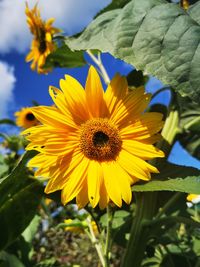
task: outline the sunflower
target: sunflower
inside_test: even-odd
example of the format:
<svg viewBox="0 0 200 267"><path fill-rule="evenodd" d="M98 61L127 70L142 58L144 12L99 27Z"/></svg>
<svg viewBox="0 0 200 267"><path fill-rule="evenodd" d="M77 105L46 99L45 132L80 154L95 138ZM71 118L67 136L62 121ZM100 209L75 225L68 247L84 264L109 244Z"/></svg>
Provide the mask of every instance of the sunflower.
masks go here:
<svg viewBox="0 0 200 267"><path fill-rule="evenodd" d="M200 200L200 195L196 194L188 194L187 199L187 201L194 203L198 203Z"/></svg>
<svg viewBox="0 0 200 267"><path fill-rule="evenodd" d="M88 223L85 219L85 221L74 220L70 219L68 219L64 220L64 223L69 225L65 227L65 231L69 231L75 233L84 233L84 228L88 228ZM96 236L99 232L98 231L98 228L96 223L93 219L91 222L91 226L94 233Z"/></svg>
<svg viewBox="0 0 200 267"><path fill-rule="evenodd" d="M36 118L32 112L31 108L29 107L25 107L18 111L14 114L16 118L16 123L18 126L26 129L30 127L35 126L39 124L39 122Z"/></svg>
<svg viewBox="0 0 200 267"><path fill-rule="evenodd" d="M53 21L54 23L54 18L51 18L45 22L41 19L40 12L36 4L32 10L28 9L28 4L26 4L26 8L25 11L27 18L27 22L29 26L31 33L34 35L31 46L31 50L27 56L26 57L26 62L32 61L31 68L33 70L37 69L38 73L45 73L49 70L44 70L42 67L44 66L47 56L53 51L54 51L56 47L54 42L53 42L52 38L54 34L60 32L60 30L52 26Z"/></svg>
<svg viewBox="0 0 200 267"><path fill-rule="evenodd" d="M110 201L111 201L121 208L123 199L128 205L132 199L131 185L141 179L147 181L151 178L151 173L158 173L158 169L145 161L157 157L164 157L164 153L152 145L160 138L158 133L163 126L162 115L154 112L144 113L151 98L150 94L146 94L143 87L133 90L129 93L126 78L117 74L108 86L107 90L104 92L99 75L94 67L90 67L86 83L85 90L78 81L67 74L60 82L61 91L54 87L50 87L49 92L56 106L54 107L38 106L31 109L36 118L43 124L27 130L23 133L30 142L26 149L30 150L34 149L41 152L29 161L29 166L39 168L34 175L50 178L45 189L46 194L58 190L62 190L61 199L64 205L76 197L76 202L79 208L84 207L89 201L94 208L98 203L101 209L105 208Z"/></svg>

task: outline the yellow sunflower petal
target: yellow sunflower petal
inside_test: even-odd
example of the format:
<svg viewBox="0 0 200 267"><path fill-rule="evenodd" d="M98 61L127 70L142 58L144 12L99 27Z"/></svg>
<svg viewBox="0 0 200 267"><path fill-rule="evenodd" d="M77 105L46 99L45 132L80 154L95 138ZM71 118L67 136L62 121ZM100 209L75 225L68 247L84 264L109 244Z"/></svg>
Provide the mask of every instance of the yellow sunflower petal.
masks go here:
<svg viewBox="0 0 200 267"><path fill-rule="evenodd" d="M65 116L67 119L68 117L68 125L73 128L77 128L77 126L74 122L73 116L72 115L67 107L67 103L64 95L62 91L52 86L50 86L49 91L51 97L55 104L59 109Z"/></svg>
<svg viewBox="0 0 200 267"><path fill-rule="evenodd" d="M73 115L80 123L89 119L89 115L87 107L86 100L85 92L83 88L79 82L78 82L72 77L68 75L66 75L65 78L65 80L61 79L60 82L60 86L65 96L65 97L67 104L69 110Z"/></svg>
<svg viewBox="0 0 200 267"><path fill-rule="evenodd" d="M48 31L45 36L46 37L46 41L50 43L51 41L52 43L52 37L50 33Z"/></svg>
<svg viewBox="0 0 200 267"><path fill-rule="evenodd" d="M148 144L147 144L133 140L124 140L123 143L123 148L128 151L135 155L136 156L145 160L147 160L158 157L163 157L165 156L163 152L163 151L160 150L152 145Z"/></svg>
<svg viewBox="0 0 200 267"><path fill-rule="evenodd" d="M128 152L129 153L129 157L133 158L132 159L133 164L142 170L146 173L147 177L148 178L144 179L140 177L138 177L139 179L148 180L149 180L151 176L150 177L150 172L155 173L159 173L159 170L155 167L144 160L136 156L132 153L132 150L131 150L126 147L127 150L125 151ZM124 151L123 149L121 152L122 154Z"/></svg>
<svg viewBox="0 0 200 267"><path fill-rule="evenodd" d="M33 113L38 120L44 124L54 126L52 127L65 128L66 128L67 131L67 126L71 124L71 120L70 120L60 112L59 111L59 110L53 107L42 106L38 106L31 109Z"/></svg>
<svg viewBox="0 0 200 267"><path fill-rule="evenodd" d="M103 162L102 165L105 182L106 189L110 199L118 206L121 207L122 205L122 198L128 205L131 201L132 195L131 191L130 182L131 178L130 177L117 163L113 162Z"/></svg>
<svg viewBox="0 0 200 267"><path fill-rule="evenodd" d="M32 60L33 60L34 56L34 55L33 51L30 51L27 56L26 55L25 61L28 62Z"/></svg>
<svg viewBox="0 0 200 267"><path fill-rule="evenodd" d="M125 96L123 100L119 102L116 108L111 116L111 120L121 128L128 124L130 120L135 120L147 107L149 103L151 98L151 94L144 94L144 88L142 87L136 89L132 92Z"/></svg>
<svg viewBox="0 0 200 267"><path fill-rule="evenodd" d="M30 160L27 165L29 167L38 167L42 164L44 163L44 158L43 154L39 154L37 155Z"/></svg>
<svg viewBox="0 0 200 267"><path fill-rule="evenodd" d="M96 161L91 161L88 168L88 197L91 204L93 208L98 204L100 196L100 192L99 192L101 184L102 176L102 169L100 164Z"/></svg>
<svg viewBox="0 0 200 267"><path fill-rule="evenodd" d="M102 209L106 208L109 202L109 197L105 186L105 182L103 178L102 181L100 189L100 194L99 205L100 209Z"/></svg>
<svg viewBox="0 0 200 267"><path fill-rule="evenodd" d="M76 197L76 202L79 209L81 209L85 207L88 203L89 202L88 195L88 190L87 183L84 183L80 191Z"/></svg>
<svg viewBox="0 0 200 267"><path fill-rule="evenodd" d="M62 190L61 196L61 200L64 205L70 201L78 195L81 190L82 187L84 182L86 182L85 180L86 178L89 161L87 158L83 158L83 159L70 175L69 179L66 182L63 189Z"/></svg>
<svg viewBox="0 0 200 267"><path fill-rule="evenodd" d="M118 102L124 98L128 91L128 86L126 78L118 74L117 73L108 86L108 87L104 95L104 98L106 102L109 111L111 115L115 109Z"/></svg>
<svg viewBox="0 0 200 267"><path fill-rule="evenodd" d="M131 175L134 179L133 182L138 180L136 178L148 181L150 178L150 174L148 169L146 168L145 163L144 161L139 161L139 163L138 164L138 159L131 154L126 151L127 150L122 150L120 153L117 161L120 166Z"/></svg>
<svg viewBox="0 0 200 267"><path fill-rule="evenodd" d="M86 82L85 90L86 94L86 97L91 116L94 117L103 117L107 115L105 102L103 98L103 93L104 93L100 78L97 72L93 66L91 66L89 70L88 76ZM95 98L95 102L94 100Z"/></svg>
<svg viewBox="0 0 200 267"><path fill-rule="evenodd" d="M55 18L49 18L46 22L47 27L48 26L52 26L50 25L53 24L55 20Z"/></svg>
<svg viewBox="0 0 200 267"><path fill-rule="evenodd" d="M159 132L162 128L164 123L162 120L163 115L160 113L153 112L149 112L144 114L135 122L128 125L127 126L120 129L120 135L121 135L123 139L129 139L142 140L151 137L155 134Z"/></svg>
<svg viewBox="0 0 200 267"><path fill-rule="evenodd" d="M67 156L63 157L63 158L58 166L57 166L58 172L54 173L52 173L52 178L49 180L47 185L45 189L45 193L51 193L55 191L63 189L63 188L70 177L70 175L76 168L76 167L80 165L83 160L83 155L75 152L75 153L70 154ZM59 169L58 167L59 165L60 167Z"/></svg>

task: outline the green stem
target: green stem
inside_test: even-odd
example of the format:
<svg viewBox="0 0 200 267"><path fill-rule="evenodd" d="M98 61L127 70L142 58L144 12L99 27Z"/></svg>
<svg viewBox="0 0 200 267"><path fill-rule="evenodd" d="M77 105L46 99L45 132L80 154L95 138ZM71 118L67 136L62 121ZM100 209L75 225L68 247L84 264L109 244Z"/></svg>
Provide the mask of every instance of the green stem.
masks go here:
<svg viewBox="0 0 200 267"><path fill-rule="evenodd" d="M110 83L110 80L105 68L102 63L100 55L100 53L98 54L98 58L94 56L90 50L85 51L87 52L87 53L94 62L99 68L101 72L101 75L107 85L108 84Z"/></svg>
<svg viewBox="0 0 200 267"><path fill-rule="evenodd" d="M104 256L102 247L99 241L96 237L94 232L93 229L92 225L91 220L90 218L86 218L88 219L86 220L88 225L89 230L88 232L85 228L85 231L90 239L96 250L99 257L101 263L103 267L107 267L105 258Z"/></svg>
<svg viewBox="0 0 200 267"><path fill-rule="evenodd" d="M121 267L132 267L134 262L134 267L140 267L143 259L147 242L149 237L151 233L151 229L146 222L150 220L151 222L157 211L157 200L158 192L144 192L136 195L136 212L134 220L132 226L130 234L130 238L128 244L122 263ZM158 143L157 146L158 147L165 152L166 159L171 151L173 145L176 139L176 137L179 132L178 123L179 125L179 116L178 112L174 107L172 102L170 112L165 122L162 132L163 140ZM149 162L154 165L158 165L161 161L160 159L156 159Z"/></svg>
<svg viewBox="0 0 200 267"><path fill-rule="evenodd" d="M136 196L136 212L134 221L131 229L131 233L127 248L126 253L123 259L122 266L125 267L133 267L133 263L134 263L134 267L139 267L144 256L145 249L148 236L148 228L145 224L145 222L151 220L154 215L155 215L156 209L157 197L157 193L147 192L143 193L137 193Z"/></svg>
<svg viewBox="0 0 200 267"><path fill-rule="evenodd" d="M51 215L50 208L49 210L48 204L47 206L44 199L42 199L41 204L42 208L48 217L48 218L50 225L53 223L53 219Z"/></svg>
<svg viewBox="0 0 200 267"><path fill-rule="evenodd" d="M163 87L158 90L152 95L151 100L156 97L156 96L162 92L167 90L170 91L171 91L171 88L168 86L164 86L166 87Z"/></svg>
<svg viewBox="0 0 200 267"><path fill-rule="evenodd" d="M0 137L4 138L5 140L9 142L10 141L10 137L8 135L1 133L0 132Z"/></svg>
<svg viewBox="0 0 200 267"><path fill-rule="evenodd" d="M164 213L166 213L167 210L179 199L182 194L183 193L178 192L174 194L169 200L160 210L155 217L155 219L157 219L161 217Z"/></svg>
<svg viewBox="0 0 200 267"><path fill-rule="evenodd" d="M179 115L177 110L172 109L169 114L169 115L166 120L161 134L162 134L163 139L158 143L157 147L162 149L165 153L165 155L167 158L170 153L173 145L176 139L177 134L180 133L179 122Z"/></svg>
<svg viewBox="0 0 200 267"><path fill-rule="evenodd" d="M106 236L105 253L106 267L109 267L110 263L110 251L111 237L112 225L113 217L113 213L111 208L109 204L107 207L107 231Z"/></svg>

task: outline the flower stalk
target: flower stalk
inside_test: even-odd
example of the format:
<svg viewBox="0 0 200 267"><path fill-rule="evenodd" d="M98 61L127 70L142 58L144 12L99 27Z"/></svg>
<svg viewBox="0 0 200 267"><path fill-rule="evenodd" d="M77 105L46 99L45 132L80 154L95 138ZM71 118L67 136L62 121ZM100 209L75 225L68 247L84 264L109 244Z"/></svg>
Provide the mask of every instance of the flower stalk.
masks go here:
<svg viewBox="0 0 200 267"><path fill-rule="evenodd" d="M107 208L107 231L106 236L105 253L106 267L109 267L110 265L110 256L111 250L110 252L111 237L112 225L113 217L113 213L110 205L108 205Z"/></svg>
<svg viewBox="0 0 200 267"><path fill-rule="evenodd" d="M86 52L98 67L100 71L100 73L102 77L103 78L105 83L108 85L110 83L110 79L103 64L102 65L101 55L102 54L98 53L98 57L95 57L91 51L89 50L86 51Z"/></svg>
<svg viewBox="0 0 200 267"><path fill-rule="evenodd" d="M152 221L156 214L158 210L157 206L157 202L158 192L142 192L136 194L136 213L133 222L130 234L130 238L128 244L121 266L122 267L132 267L134 261L134 267L140 267L143 259L147 242L149 237L151 233L149 225L146 221ZM176 137L179 132L179 115L172 102L170 112L167 118L164 126L162 132L163 140L159 142L157 146L164 151L167 159L169 154L176 139ZM153 160L154 165L158 165L159 161L157 160Z"/></svg>
<svg viewBox="0 0 200 267"><path fill-rule="evenodd" d="M89 216L86 221L87 221L88 229L87 231L85 228L85 231L90 239L96 250L101 263L103 267L108 267L108 265L106 265L106 262L103 251L102 246L99 241L96 237L92 226L91 219Z"/></svg>

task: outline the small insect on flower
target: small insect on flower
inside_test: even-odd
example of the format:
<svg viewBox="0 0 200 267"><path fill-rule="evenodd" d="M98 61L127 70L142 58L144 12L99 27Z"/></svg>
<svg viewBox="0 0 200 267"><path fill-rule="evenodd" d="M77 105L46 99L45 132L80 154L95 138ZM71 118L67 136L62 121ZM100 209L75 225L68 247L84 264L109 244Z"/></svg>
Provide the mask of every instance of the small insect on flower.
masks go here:
<svg viewBox="0 0 200 267"><path fill-rule="evenodd" d="M30 107L25 107L18 111L14 114L16 118L16 123L18 126L23 128L26 129L30 127L35 126L39 124L39 122L36 118L32 112Z"/></svg>
<svg viewBox="0 0 200 267"><path fill-rule="evenodd" d="M47 56L53 51L55 50L56 46L52 39L54 34L59 32L61 31L57 28L53 27L52 24L54 22L54 18L49 18L46 22L41 19L40 12L36 4L32 10L30 10L27 3L26 2L26 7L25 11L27 18L27 22L31 32L33 34L33 38L31 46L31 50L27 56L26 59L27 62L32 61L31 68L33 70L37 69L38 73L46 73L50 70L47 70L42 68L44 65L46 61Z"/></svg>
<svg viewBox="0 0 200 267"><path fill-rule="evenodd" d="M34 175L49 178L48 184L45 189L46 194L58 190L62 190L61 198L64 205L75 198L79 208L84 207L89 201L94 208L98 203L101 209L105 208L110 201L121 208L123 199L128 204L131 202L132 196L131 186L139 180L143 180L148 181L151 177L151 173L158 173L158 169L145 161L157 157L164 157L164 153L160 150L152 145L161 138L159 132L163 125L162 114L154 112L144 113L152 95L145 93L143 86L129 92L126 78L117 74L110 83L106 91L103 90L99 75L94 67L90 67L86 83L85 90L78 81L70 76L66 75L64 79L60 81L61 90L54 87L50 87L50 94L56 106L56 107L37 106L31 109L36 118L42 123L42 124L22 132L30 142L26 149L30 150L34 149L41 152L29 161L29 166L39 168Z"/></svg>

